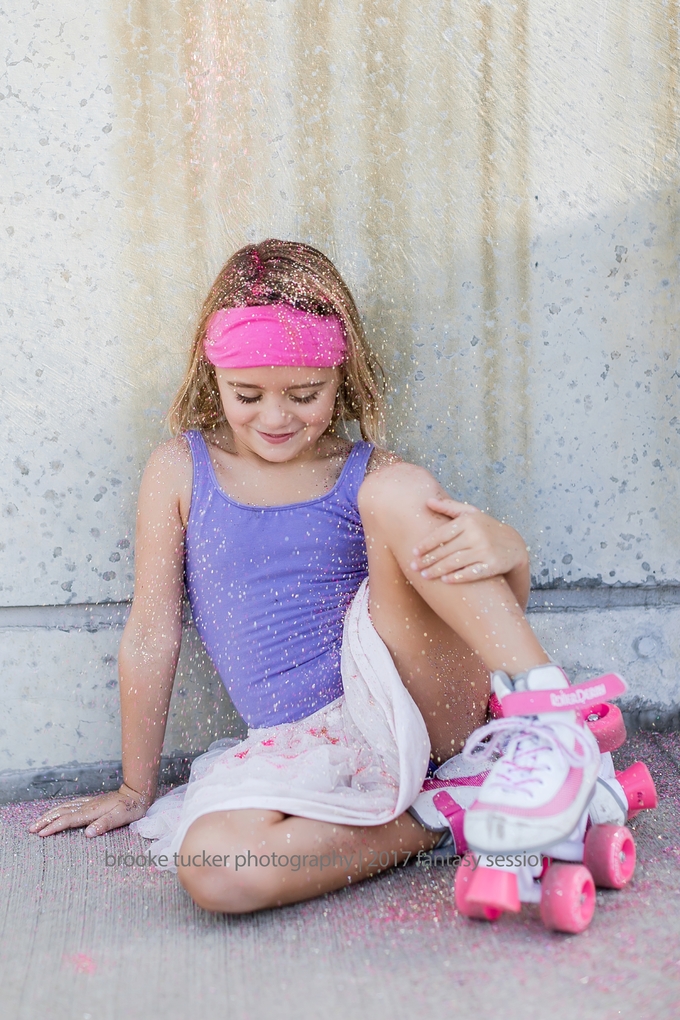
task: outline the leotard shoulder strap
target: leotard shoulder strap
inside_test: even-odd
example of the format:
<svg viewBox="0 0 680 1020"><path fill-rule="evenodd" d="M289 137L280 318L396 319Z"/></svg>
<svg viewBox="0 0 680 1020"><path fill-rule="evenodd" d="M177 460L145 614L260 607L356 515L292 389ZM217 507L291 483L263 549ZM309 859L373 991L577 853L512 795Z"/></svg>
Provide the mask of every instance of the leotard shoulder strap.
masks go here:
<svg viewBox="0 0 680 1020"><path fill-rule="evenodd" d="M344 465L335 490L341 490L346 499L353 505L357 506L359 489L364 479L369 460L374 448L372 442L360 441L354 444Z"/></svg>

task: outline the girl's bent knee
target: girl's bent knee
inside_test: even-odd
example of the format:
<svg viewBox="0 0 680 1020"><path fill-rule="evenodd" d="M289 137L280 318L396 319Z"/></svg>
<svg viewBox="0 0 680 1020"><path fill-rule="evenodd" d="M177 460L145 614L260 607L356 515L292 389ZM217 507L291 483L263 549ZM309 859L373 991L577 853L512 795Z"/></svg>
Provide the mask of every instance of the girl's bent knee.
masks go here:
<svg viewBox="0 0 680 1020"><path fill-rule="evenodd" d="M178 867L177 872L180 883L187 891L196 905L217 914L248 914L269 906L267 890L260 887L257 882L250 881L248 876L230 874L228 869L218 874L212 874L208 868L190 866L186 868Z"/></svg>
<svg viewBox="0 0 680 1020"><path fill-rule="evenodd" d="M269 887L271 883L245 871L241 874L237 873L230 867L218 870L205 866L181 865L181 859L178 868L178 877L181 884L197 905L208 911L238 914L252 912L276 905L276 890Z"/></svg>
<svg viewBox="0 0 680 1020"><path fill-rule="evenodd" d="M446 496L439 483L426 469L409 463L401 462L367 477L361 487L359 497L360 509L362 504L367 511L385 515L389 519L396 513L410 515L415 511L435 515L426 509L426 500L435 496Z"/></svg>

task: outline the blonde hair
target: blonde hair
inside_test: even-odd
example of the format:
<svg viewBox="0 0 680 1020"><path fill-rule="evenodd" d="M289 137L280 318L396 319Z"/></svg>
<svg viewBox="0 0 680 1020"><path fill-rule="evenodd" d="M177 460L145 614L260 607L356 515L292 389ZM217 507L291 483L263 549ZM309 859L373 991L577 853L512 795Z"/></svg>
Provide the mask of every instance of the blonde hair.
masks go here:
<svg viewBox="0 0 680 1020"><path fill-rule="evenodd" d="M188 367L168 415L170 429L173 435L191 428L211 429L225 423L214 367L205 358L203 345L208 319L217 309L283 303L315 314L339 316L344 326L347 344L347 356L340 368L341 378L332 423L358 421L363 439L383 443L384 417L383 400L385 374L369 347L354 300L346 284L330 260L317 249L302 243L269 239L255 245L247 245L237 251L226 263L213 284L201 311L191 350Z"/></svg>

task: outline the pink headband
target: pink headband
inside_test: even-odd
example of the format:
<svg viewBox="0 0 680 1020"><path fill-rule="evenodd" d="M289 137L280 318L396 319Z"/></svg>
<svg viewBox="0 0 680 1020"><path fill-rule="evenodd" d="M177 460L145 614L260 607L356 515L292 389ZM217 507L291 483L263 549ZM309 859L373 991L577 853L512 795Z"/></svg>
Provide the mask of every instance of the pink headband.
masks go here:
<svg viewBox="0 0 680 1020"><path fill-rule="evenodd" d="M204 343L205 356L213 365L223 368L244 368L269 366L334 367L343 363L346 355L346 342L340 318L334 315L320 316L283 304L222 309L214 312L208 321Z"/></svg>

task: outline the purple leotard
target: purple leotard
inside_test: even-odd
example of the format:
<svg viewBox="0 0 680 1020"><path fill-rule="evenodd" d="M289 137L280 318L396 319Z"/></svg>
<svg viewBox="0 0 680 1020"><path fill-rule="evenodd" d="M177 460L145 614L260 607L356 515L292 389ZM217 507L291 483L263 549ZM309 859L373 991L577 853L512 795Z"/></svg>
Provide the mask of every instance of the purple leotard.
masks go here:
<svg viewBox="0 0 680 1020"><path fill-rule="evenodd" d="M185 542L185 581L196 627L238 711L251 727L263 727L305 718L342 695L340 660L344 614L368 571L365 539L357 504L358 493L373 446L367 441L354 444L335 486L326 495L302 503L260 507L235 502L219 487L204 438L197 430L184 433L191 449L193 464L192 501Z"/></svg>

